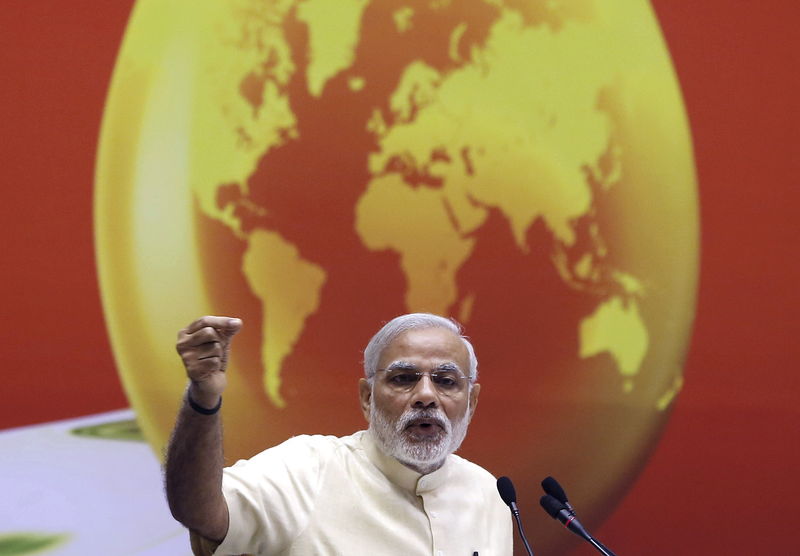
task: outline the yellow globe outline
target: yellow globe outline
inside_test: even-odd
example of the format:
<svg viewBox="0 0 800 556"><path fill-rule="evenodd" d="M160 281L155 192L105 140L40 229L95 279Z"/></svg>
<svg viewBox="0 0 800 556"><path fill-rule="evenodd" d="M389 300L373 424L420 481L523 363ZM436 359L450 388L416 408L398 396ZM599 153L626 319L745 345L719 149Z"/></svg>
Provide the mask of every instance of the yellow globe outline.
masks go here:
<svg viewBox="0 0 800 556"><path fill-rule="evenodd" d="M179 393L186 383L173 347L176 331L197 316L215 312L206 286L197 243L197 226L194 209L197 199L190 185L191 155L184 139L192 134L191 107L185 100L192 97L193 64L191 41L197 40L188 30L149 34L146 49L140 41L136 57L130 55L132 36L126 35L105 111L98 155L95 206L96 247L102 299L117 365L133 408L150 408L137 414L140 424L154 449L160 452L169 434L164 425L173 421L180 397L175 395L175 404L154 407L149 400L162 399L165 392ZM675 116L676 144L666 146L686 166L675 173L692 174L691 160L674 153L691 149L684 113ZM229 397L251 401L260 399L234 380ZM165 9L164 20L183 17L187 7L175 2ZM687 281L687 311L692 311L697 270ZM131 29L148 2L138 2L131 20ZM696 207L686 206L691 214L687 220L696 222ZM698 230L687 227L684 231L687 237L696 236ZM148 375L146 382L135 378L142 372ZM667 408L672 396L664 396L663 405ZM672 395L681 387L678 379Z"/></svg>

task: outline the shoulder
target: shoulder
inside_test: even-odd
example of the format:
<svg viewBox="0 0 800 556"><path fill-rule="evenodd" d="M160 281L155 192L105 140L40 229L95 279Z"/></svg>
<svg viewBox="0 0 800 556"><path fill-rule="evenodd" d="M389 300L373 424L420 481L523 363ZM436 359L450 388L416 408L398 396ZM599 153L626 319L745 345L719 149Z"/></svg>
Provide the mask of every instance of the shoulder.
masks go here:
<svg viewBox="0 0 800 556"><path fill-rule="evenodd" d="M248 459L237 461L233 468L255 464L264 464L277 461L289 461L307 463L323 461L344 450L351 449L358 444L358 432L356 434L344 437L340 437L325 435L300 435L292 437L277 445L269 448Z"/></svg>
<svg viewBox="0 0 800 556"><path fill-rule="evenodd" d="M497 481L495 476L483 467L466 459L456 455L451 455L449 460L451 480L457 484L467 486L474 491L480 491L485 498L492 500L499 499L497 488Z"/></svg>
<svg viewBox="0 0 800 556"><path fill-rule="evenodd" d="M343 458L339 454L346 450L350 437L339 438L334 436L312 435L300 435L288 439L280 444L265 450L248 459L240 460L223 470L223 490L228 493L237 492L245 493L260 492L267 498L275 497L278 493L293 489L309 500L319 491L324 476L331 467L340 467L335 461Z"/></svg>
<svg viewBox="0 0 800 556"><path fill-rule="evenodd" d="M451 465L455 473L460 476L466 476L484 483L494 485L496 484L496 478L487 470L481 466L457 455L454 454L449 456Z"/></svg>

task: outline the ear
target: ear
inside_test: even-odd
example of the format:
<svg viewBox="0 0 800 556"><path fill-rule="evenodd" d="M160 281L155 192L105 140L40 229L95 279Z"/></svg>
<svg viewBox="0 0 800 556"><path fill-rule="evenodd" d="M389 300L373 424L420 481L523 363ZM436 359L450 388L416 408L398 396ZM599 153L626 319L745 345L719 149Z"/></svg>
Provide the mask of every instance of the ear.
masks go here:
<svg viewBox="0 0 800 556"><path fill-rule="evenodd" d="M470 397L470 409L469 417L470 422L474 414L476 408L478 404L478 400L481 387L482 386L478 383L473 384L469 395Z"/></svg>
<svg viewBox="0 0 800 556"><path fill-rule="evenodd" d="M359 380L359 395L362 412L367 422L370 422L370 404L372 393L372 387L365 377Z"/></svg>

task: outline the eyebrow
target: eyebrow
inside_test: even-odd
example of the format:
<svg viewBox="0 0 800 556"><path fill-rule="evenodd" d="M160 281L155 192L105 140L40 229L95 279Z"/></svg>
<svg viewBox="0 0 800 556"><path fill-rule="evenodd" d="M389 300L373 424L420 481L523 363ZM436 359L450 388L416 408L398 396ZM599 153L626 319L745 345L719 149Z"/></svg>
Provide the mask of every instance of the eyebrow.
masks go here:
<svg viewBox="0 0 800 556"><path fill-rule="evenodd" d="M462 370L456 363L452 362L446 362L440 364L436 366L434 370L445 371L455 371L460 373L466 376L466 375Z"/></svg>
<svg viewBox="0 0 800 556"><path fill-rule="evenodd" d="M399 360L391 363L386 367L386 370L394 370L419 371L418 366L408 361ZM453 361L441 363L435 366L431 371L456 371L466 376L466 375L459 366Z"/></svg>
<svg viewBox="0 0 800 556"><path fill-rule="evenodd" d="M401 370L416 371L418 367L412 363L403 360L399 360L393 362L386 366L386 370Z"/></svg>

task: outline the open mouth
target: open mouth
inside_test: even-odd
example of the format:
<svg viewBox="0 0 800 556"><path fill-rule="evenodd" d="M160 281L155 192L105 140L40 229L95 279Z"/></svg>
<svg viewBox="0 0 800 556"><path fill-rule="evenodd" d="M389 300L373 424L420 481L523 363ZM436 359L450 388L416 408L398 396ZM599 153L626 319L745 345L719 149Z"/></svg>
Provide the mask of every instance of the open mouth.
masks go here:
<svg viewBox="0 0 800 556"><path fill-rule="evenodd" d="M439 434L445 429L444 425L440 420L433 418L422 418L420 419L414 419L408 423L405 429L407 431L426 436Z"/></svg>

